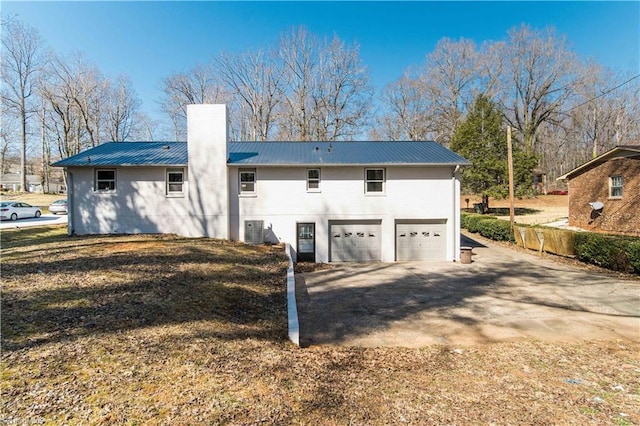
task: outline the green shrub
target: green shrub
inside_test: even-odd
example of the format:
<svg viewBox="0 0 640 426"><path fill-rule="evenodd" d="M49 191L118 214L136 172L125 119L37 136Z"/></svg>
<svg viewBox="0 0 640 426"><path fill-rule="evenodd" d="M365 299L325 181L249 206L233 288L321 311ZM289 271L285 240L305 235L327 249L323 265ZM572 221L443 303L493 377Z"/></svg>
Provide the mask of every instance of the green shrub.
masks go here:
<svg viewBox="0 0 640 426"><path fill-rule="evenodd" d="M515 241L510 230L510 223L507 221L498 219L494 216L490 216L478 214L461 214L461 227L473 233L479 233L484 237L498 241Z"/></svg>
<svg viewBox="0 0 640 426"><path fill-rule="evenodd" d="M627 248L627 251L629 259L629 265L632 272L636 274L640 274L640 237L630 242Z"/></svg>
<svg viewBox="0 0 640 426"><path fill-rule="evenodd" d="M510 222L505 220L497 219L486 219L478 222L479 231L480 235L493 240L498 241L506 241L515 242L510 226Z"/></svg>
<svg viewBox="0 0 640 426"><path fill-rule="evenodd" d="M461 214L461 227L467 229L469 232L476 233L480 231L479 222L484 220L491 219L495 219L497 217L478 214Z"/></svg>
<svg viewBox="0 0 640 426"><path fill-rule="evenodd" d="M583 232L580 232L575 235L575 247L576 257L583 262L594 264L612 270L640 274L640 238L626 237Z"/></svg>

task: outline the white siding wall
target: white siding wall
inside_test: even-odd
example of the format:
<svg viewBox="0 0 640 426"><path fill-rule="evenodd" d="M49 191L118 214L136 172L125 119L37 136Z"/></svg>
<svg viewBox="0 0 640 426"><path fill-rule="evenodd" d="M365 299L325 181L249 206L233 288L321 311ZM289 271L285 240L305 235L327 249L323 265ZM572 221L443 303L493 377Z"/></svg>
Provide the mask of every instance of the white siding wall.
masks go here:
<svg viewBox="0 0 640 426"><path fill-rule="evenodd" d="M225 105L188 105L188 145L189 167L184 167L186 184L183 197L169 197L165 195L166 167L117 167L116 191L110 192L94 191L94 168L68 168L70 179L69 197L71 201L69 232L79 234L122 233L175 233L186 236L229 238L227 159L227 130L226 109Z"/></svg>
<svg viewBox="0 0 640 426"><path fill-rule="evenodd" d="M388 262L395 261L395 219L446 219L448 240L447 259L452 260L457 259L454 240L459 238L454 219L454 200L459 190L456 185L457 180L452 178L453 169L449 167L419 168L415 167L387 167L384 195L365 195L365 167L321 167L321 192L306 192L306 167L281 168L269 167L257 168L257 189L255 195L238 195L238 168L229 168L231 208L231 238L243 240L243 224L245 220L264 220L267 233L273 242L290 242L295 248L296 238L296 222L316 222L316 261L325 262L329 260L329 220L382 219L382 260Z"/></svg>
<svg viewBox="0 0 640 426"><path fill-rule="evenodd" d="M189 199L186 195L182 197L166 197L165 192L166 167L118 167L116 171L116 192L94 192L94 168L69 168L68 171L71 175L69 193L73 198L71 202L69 231L77 234L134 233L175 233L185 235L197 232L202 225L192 218ZM189 177L185 167L185 190L189 184Z"/></svg>

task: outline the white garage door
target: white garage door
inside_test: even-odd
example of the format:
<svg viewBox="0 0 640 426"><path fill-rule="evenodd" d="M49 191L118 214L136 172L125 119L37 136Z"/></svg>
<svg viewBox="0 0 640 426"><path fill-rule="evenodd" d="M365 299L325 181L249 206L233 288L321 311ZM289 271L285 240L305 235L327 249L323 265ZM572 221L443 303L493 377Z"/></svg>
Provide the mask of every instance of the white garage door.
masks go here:
<svg viewBox="0 0 640 426"><path fill-rule="evenodd" d="M432 220L428 221L396 222L396 255L398 261L423 260L445 260L447 243L446 234L446 220Z"/></svg>
<svg viewBox="0 0 640 426"><path fill-rule="evenodd" d="M357 262L372 261L381 261L381 221L377 221L356 222L354 221L330 221L330 261L353 261Z"/></svg>

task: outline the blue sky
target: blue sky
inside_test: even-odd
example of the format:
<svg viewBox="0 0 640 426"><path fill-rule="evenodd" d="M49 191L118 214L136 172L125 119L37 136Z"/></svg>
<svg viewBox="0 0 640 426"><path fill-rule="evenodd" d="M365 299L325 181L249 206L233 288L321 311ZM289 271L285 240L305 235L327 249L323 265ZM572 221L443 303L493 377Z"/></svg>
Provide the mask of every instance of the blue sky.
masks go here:
<svg viewBox="0 0 640 426"><path fill-rule="evenodd" d="M640 2L506 2L365 2L154 2L20 2L3 0L1 6L3 14L17 14L20 20L38 29L49 46L58 53L83 52L106 76L114 77L124 72L130 76L146 112L157 118L161 80L174 72L188 70L196 64L207 62L220 51L237 52L276 44L280 34L295 26L303 25L316 35L330 37L336 35L346 42L359 42L362 61L367 65L374 84L378 88L398 78L407 66L420 65L440 38L469 38L478 42L504 39L510 28L525 23L537 28L552 26L565 37L581 57L594 59L616 70L637 74L640 70Z"/></svg>

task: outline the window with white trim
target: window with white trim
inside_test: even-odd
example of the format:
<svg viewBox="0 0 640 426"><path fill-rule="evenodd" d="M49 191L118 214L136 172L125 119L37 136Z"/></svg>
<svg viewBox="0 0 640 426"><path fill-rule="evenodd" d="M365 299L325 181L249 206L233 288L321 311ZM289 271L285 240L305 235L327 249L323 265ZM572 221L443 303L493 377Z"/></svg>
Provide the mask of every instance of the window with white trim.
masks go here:
<svg viewBox="0 0 640 426"><path fill-rule="evenodd" d="M184 168L167 168L166 171L166 195L173 196L177 196L184 195Z"/></svg>
<svg viewBox="0 0 640 426"><path fill-rule="evenodd" d="M243 194L255 194L256 190L256 172L254 168L249 170L245 169L239 171L240 193Z"/></svg>
<svg viewBox="0 0 640 426"><path fill-rule="evenodd" d="M94 190L102 192L115 191L116 189L116 169L95 169L95 183Z"/></svg>
<svg viewBox="0 0 640 426"><path fill-rule="evenodd" d="M615 198L621 198L623 194L623 178L620 174L616 176L611 176L610 179L610 197Z"/></svg>
<svg viewBox="0 0 640 426"><path fill-rule="evenodd" d="M365 193L370 194L376 194L384 193L385 169L381 168L375 168L377 169L370 168L372 169L365 169Z"/></svg>
<svg viewBox="0 0 640 426"><path fill-rule="evenodd" d="M320 192L320 169L307 169L307 191L314 192Z"/></svg>

